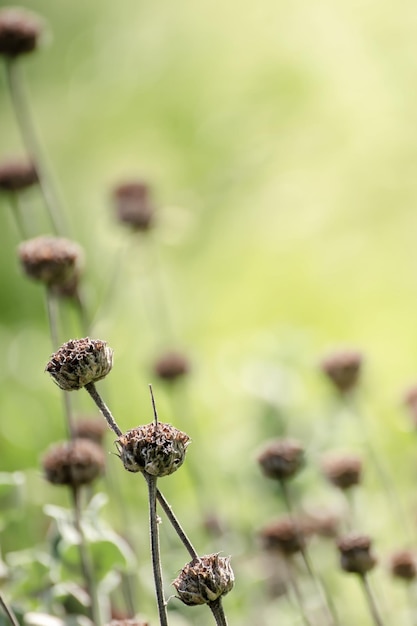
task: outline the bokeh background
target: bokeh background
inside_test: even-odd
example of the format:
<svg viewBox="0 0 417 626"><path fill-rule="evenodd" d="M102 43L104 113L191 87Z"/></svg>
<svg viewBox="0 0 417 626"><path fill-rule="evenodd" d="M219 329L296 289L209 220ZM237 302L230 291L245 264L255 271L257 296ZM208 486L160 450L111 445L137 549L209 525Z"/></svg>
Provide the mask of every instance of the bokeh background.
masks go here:
<svg viewBox="0 0 417 626"><path fill-rule="evenodd" d="M287 432L312 445L312 456L331 445L360 445L362 433L347 420L337 431L329 418L330 392L317 367L321 355L336 346L356 346L366 355L363 400L370 430L413 516L413 486L416 475L414 432L400 403L404 389L417 379L417 86L416 3L260 0L255 3L176 0L52 3L38 0L19 3L44 16L47 34L41 51L24 61L24 74L38 131L63 201L70 235L84 247L86 255L85 294L95 320L91 335L107 340L115 352L115 367L102 389L123 430L152 420L147 383L153 382L161 418L187 431L194 441L188 452L190 467L167 480L164 489L182 521L197 536L203 552L220 550L234 556L237 584L225 603L236 624L274 625L284 609L273 603L259 616L264 576L256 548L256 531L279 507L274 489L261 478L254 456L265 439ZM65 496L43 483L38 459L50 443L65 436L59 393L43 371L51 351L42 288L23 277L15 254L19 238L6 202L0 197L0 346L0 472L24 472L17 509L5 495L2 554L36 544L48 526L38 508L47 500L66 502ZM116 223L109 198L112 185L130 176L140 176L151 183L158 208L157 227L150 245ZM172 347L185 351L193 365L189 379L175 396L152 375L150 365L160 352ZM128 507L138 509L133 530L147 555L146 498L142 484L123 473L117 458L109 455L109 474L115 474ZM380 548L389 547L397 531L389 522L373 477L361 503L366 530L380 533ZM0 75L0 156L22 153L22 148L4 78ZM313 464L300 479L300 490L307 499L326 498ZM218 516L227 530L214 540L201 531L201 511ZM185 561L168 532L162 538L173 554L165 577L170 581ZM41 198L34 193L28 207L40 232L44 229ZM360 599L346 608L349 623L366 623ZM70 312L62 329L62 342L81 332ZM211 622L203 610L184 617L202 625ZM142 611L154 619L153 597L145 594ZM92 412L90 398L76 395L77 409ZM148 562L140 562L142 586L146 589ZM109 517L117 527L117 507L110 506ZM28 523L25 505L38 511ZM336 567L336 554L326 557Z"/></svg>

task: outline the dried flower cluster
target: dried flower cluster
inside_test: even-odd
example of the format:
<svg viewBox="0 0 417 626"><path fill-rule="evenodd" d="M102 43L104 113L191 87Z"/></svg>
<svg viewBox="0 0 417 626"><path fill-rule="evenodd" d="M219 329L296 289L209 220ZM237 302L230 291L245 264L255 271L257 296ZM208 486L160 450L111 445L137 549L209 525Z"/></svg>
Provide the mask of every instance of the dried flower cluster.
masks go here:
<svg viewBox="0 0 417 626"><path fill-rule="evenodd" d="M104 472L105 463L104 454L102 448L95 443L84 439L75 439L72 441L53 445L43 458L42 463L46 479L51 483L57 485L68 485L73 487L77 487L91 483Z"/></svg>
<svg viewBox="0 0 417 626"><path fill-rule="evenodd" d="M337 544L340 554L340 561L342 569L347 572L359 574L363 576L368 572L373 569L376 564L376 559L371 550L372 542L369 536L360 534L353 533L340 539Z"/></svg>
<svg viewBox="0 0 417 626"><path fill-rule="evenodd" d="M342 490L346 490L360 483L362 471L362 459L356 455L350 454L333 454L326 457L322 463L322 468L325 476L332 484Z"/></svg>
<svg viewBox="0 0 417 626"><path fill-rule="evenodd" d="M189 373L190 365L186 356L178 352L167 352L158 358L154 364L154 372L160 379L171 382L175 381Z"/></svg>
<svg viewBox="0 0 417 626"><path fill-rule="evenodd" d="M345 350L335 352L324 358L321 362L321 369L327 376L337 390L341 393L347 393L355 388L359 381L362 363L362 355L359 351L353 350Z"/></svg>
<svg viewBox="0 0 417 626"><path fill-rule="evenodd" d="M153 224L154 216L154 207L151 199L149 186L145 183L141 181L130 181L118 185L113 191L113 201L118 219L122 222L129 225L135 230L146 231L150 229Z"/></svg>
<svg viewBox="0 0 417 626"><path fill-rule="evenodd" d="M211 554L194 559L184 567L172 584L175 588L179 599L185 604L190 606L206 604L210 603L227 594L233 588L234 582L234 576L233 571L230 565L230 557L222 557L217 554Z"/></svg>
<svg viewBox="0 0 417 626"><path fill-rule="evenodd" d="M64 289L77 280L81 269L83 258L83 254L79 245L71 241L64 238L47 236L41 236L25 241L19 245L18 252L19 258L23 269L27 276L31 278L42 282L49 287L60 287Z"/></svg>
<svg viewBox="0 0 417 626"><path fill-rule="evenodd" d="M260 532L260 539L265 550L277 550L285 556L290 556L303 550L305 542L303 528L299 522L289 516L284 516L264 526Z"/></svg>
<svg viewBox="0 0 417 626"><path fill-rule="evenodd" d="M10 192L22 191L38 183L38 175L34 164L26 159L15 159L17 158L5 160L0 163L0 190Z"/></svg>
<svg viewBox="0 0 417 626"><path fill-rule="evenodd" d="M12 58L32 52L36 49L42 29L41 21L30 12L19 8L5 8L0 11L0 54Z"/></svg>
<svg viewBox="0 0 417 626"><path fill-rule="evenodd" d="M277 439L266 444L266 445L258 456L257 459L265 476L282 481L287 480L292 477L300 470L304 463L304 449L298 441L291 439Z"/></svg>

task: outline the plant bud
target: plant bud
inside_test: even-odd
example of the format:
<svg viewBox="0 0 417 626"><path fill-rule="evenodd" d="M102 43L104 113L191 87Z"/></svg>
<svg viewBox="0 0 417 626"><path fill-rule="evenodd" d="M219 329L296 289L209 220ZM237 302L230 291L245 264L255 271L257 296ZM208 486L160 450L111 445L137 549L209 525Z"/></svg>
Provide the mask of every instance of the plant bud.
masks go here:
<svg viewBox="0 0 417 626"><path fill-rule="evenodd" d="M292 439L278 439L268 443L259 455L257 459L265 476L282 481L287 480L292 477L300 470L304 463L304 450L300 443Z"/></svg>
<svg viewBox="0 0 417 626"><path fill-rule="evenodd" d="M74 487L78 487L92 482L104 472L105 462L104 454L100 446L92 442L85 439L75 439L72 441L52 446L43 459L42 463L46 479L51 483L57 485L70 485Z"/></svg>
<svg viewBox="0 0 417 626"><path fill-rule="evenodd" d="M99 340L94 340L87 338L71 340L61 346L58 351L52 355L45 369L49 373L56 383L62 390L67 391L77 390L85 386L90 383L94 383L102 379L109 373L112 368L113 362L113 350L108 346L106 342Z"/></svg>
<svg viewBox="0 0 417 626"><path fill-rule="evenodd" d="M234 582L234 575L230 563L230 557L221 557L217 554L212 554L200 557L194 559L184 567L179 575L172 583L176 590L179 599L185 604L190 606L206 604L213 602L222 596L226 595L233 588Z"/></svg>
<svg viewBox="0 0 417 626"><path fill-rule="evenodd" d="M371 550L371 539L366 535L355 534L353 533L342 538L336 543L339 550L341 559L340 563L343 570L352 573L356 573L363 576L375 567L376 559Z"/></svg>
<svg viewBox="0 0 417 626"><path fill-rule="evenodd" d="M151 475L159 477L171 474L181 466L185 459L186 449L191 441L188 435L169 424L160 422L152 423L135 428L120 436L116 442L120 457L126 470L133 472L146 472Z"/></svg>
<svg viewBox="0 0 417 626"><path fill-rule="evenodd" d="M38 183L38 176L34 165L29 161L21 159L9 159L0 163L0 190L10 192L17 192L23 190Z"/></svg>
<svg viewBox="0 0 417 626"><path fill-rule="evenodd" d="M81 268L83 256L80 246L74 242L60 237L41 236L22 242L18 248L18 254L24 271L28 277L42 282L56 291L60 286L63 290L76 278L77 278Z"/></svg>
<svg viewBox="0 0 417 626"><path fill-rule="evenodd" d="M5 8L0 11L0 54L13 58L23 54L29 53L36 49L39 37L42 29L40 20L28 11L20 8Z"/></svg>

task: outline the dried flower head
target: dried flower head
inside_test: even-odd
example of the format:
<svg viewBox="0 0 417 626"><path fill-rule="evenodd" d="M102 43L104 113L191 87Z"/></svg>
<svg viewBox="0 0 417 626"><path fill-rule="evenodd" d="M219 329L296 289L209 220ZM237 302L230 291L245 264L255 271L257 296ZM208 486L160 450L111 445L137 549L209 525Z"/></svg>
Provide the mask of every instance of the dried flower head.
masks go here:
<svg viewBox="0 0 417 626"><path fill-rule="evenodd" d="M172 584L176 588L177 596L184 604L191 606L206 604L211 603L230 592L234 584L234 575L230 563L230 557L222 557L217 554L212 554L195 558L184 567Z"/></svg>
<svg viewBox="0 0 417 626"><path fill-rule="evenodd" d="M91 483L104 472L105 462L104 454L102 448L95 443L84 439L73 439L75 440L52 446L43 458L42 463L46 478L50 483L58 485L69 485L76 487Z"/></svg>
<svg viewBox="0 0 417 626"><path fill-rule="evenodd" d="M86 338L70 340L61 346L58 351L53 354L46 366L45 370L49 373L56 383L62 390L67 391L77 390L85 386L90 383L94 383L102 379L109 373L112 368L113 362L113 350L109 347L105 341L97 340L93 340L88 337Z"/></svg>
<svg viewBox="0 0 417 626"><path fill-rule="evenodd" d="M414 385L405 391L403 402L404 400L404 405L409 408L417 407L417 385Z"/></svg>
<svg viewBox="0 0 417 626"><path fill-rule="evenodd" d="M35 167L32 162L22 159L8 159L0 162L0 190L10 192L15 192L24 190L31 186L35 185L38 181L38 176Z"/></svg>
<svg viewBox="0 0 417 626"><path fill-rule="evenodd" d="M266 445L258 456L257 459L265 476L282 481L287 480L295 475L302 467L304 463L304 450L302 446L298 441L291 439L277 439L266 444Z"/></svg>
<svg viewBox="0 0 417 626"><path fill-rule="evenodd" d="M125 469L132 472L146 472L151 475L160 477L168 475L177 470L184 463L186 450L190 442L188 435L169 424L160 422L156 423L152 423L132 429L119 437L116 444Z"/></svg>
<svg viewBox="0 0 417 626"><path fill-rule="evenodd" d="M336 543L339 550L341 559L340 563L343 570L352 573L356 573L362 576L375 567L376 559L371 550L372 540L366 535L353 533L342 538Z"/></svg>
<svg viewBox="0 0 417 626"><path fill-rule="evenodd" d="M74 425L74 436L78 438L87 439L93 441L98 444L102 444L106 433L108 430L106 423L102 418L88 417L81 418L78 418Z"/></svg>
<svg viewBox="0 0 417 626"><path fill-rule="evenodd" d="M159 357L154 364L153 368L156 375L161 379L171 382L175 381L189 373L190 367L189 361L186 356L178 352L167 352Z"/></svg>
<svg viewBox="0 0 417 626"><path fill-rule="evenodd" d="M145 231L150 229L153 225L154 213L154 207L149 186L145 183L141 181L130 181L118 185L113 191L113 200L118 219L122 222L130 225L136 230Z"/></svg>
<svg viewBox="0 0 417 626"><path fill-rule="evenodd" d="M351 391L355 388L359 380L363 357L361 353L355 350L345 350L332 353L321 361L321 368L339 392L344 393Z"/></svg>
<svg viewBox="0 0 417 626"><path fill-rule="evenodd" d="M47 236L41 236L22 242L18 248L18 254L24 271L30 278L41 281L49 287L56 289L60 287L64 289L79 275L82 263L83 255L80 246L74 242L63 238Z"/></svg>
<svg viewBox="0 0 417 626"><path fill-rule="evenodd" d="M390 571L393 577L399 578L403 580L410 581L415 579L417 575L417 566L416 555L409 550L399 550L391 555L389 566Z"/></svg>
<svg viewBox="0 0 417 626"><path fill-rule="evenodd" d="M338 535L342 520L340 514L335 511L322 509L315 509L307 512L304 520L303 521L303 529L307 535L316 535L325 538L330 538L335 539Z"/></svg>
<svg viewBox="0 0 417 626"><path fill-rule="evenodd" d="M304 530L299 522L290 516L283 516L263 527L259 534L264 550L276 550L285 556L290 556L303 550L305 543L305 535Z"/></svg>
<svg viewBox="0 0 417 626"><path fill-rule="evenodd" d="M326 457L322 463L322 469L325 476L332 484L342 490L346 490L360 483L362 471L362 461L360 457L352 454L333 454Z"/></svg>
<svg viewBox="0 0 417 626"><path fill-rule="evenodd" d="M5 8L0 11L0 54L13 58L23 54L29 53L36 49L37 45L42 29L41 21L33 14L26 10L19 8Z"/></svg>

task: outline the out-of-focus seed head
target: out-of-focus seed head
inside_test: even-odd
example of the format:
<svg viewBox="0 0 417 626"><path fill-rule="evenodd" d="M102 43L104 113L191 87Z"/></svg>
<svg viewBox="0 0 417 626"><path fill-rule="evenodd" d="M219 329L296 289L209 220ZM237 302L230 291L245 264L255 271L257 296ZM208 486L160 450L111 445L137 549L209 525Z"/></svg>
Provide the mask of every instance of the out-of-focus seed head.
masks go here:
<svg viewBox="0 0 417 626"><path fill-rule="evenodd" d="M293 518L288 516L284 516L268 524L262 528L259 534L263 548L268 551L278 551L284 556L291 556L303 550L305 543L305 535L304 530L299 522Z"/></svg>
<svg viewBox="0 0 417 626"><path fill-rule="evenodd" d="M342 521L341 514L331 510L319 509L307 511L305 518L303 520L303 529L307 535L316 535L323 538L334 539L338 537L341 524Z"/></svg>
<svg viewBox="0 0 417 626"><path fill-rule="evenodd" d="M360 457L352 454L332 454L323 459L322 465L322 469L325 476L332 484L342 490L347 490L354 486L359 484L361 480L362 470L362 461Z"/></svg>
<svg viewBox="0 0 417 626"><path fill-rule="evenodd" d="M117 216L120 222L130 225L134 230L145 231L149 230L153 226L154 220L154 206L151 197L151 191L149 186L142 181L129 181L118 185L114 188L112 196Z"/></svg>
<svg viewBox="0 0 417 626"><path fill-rule="evenodd" d="M404 396L404 405L408 407L409 408L417 407L417 383L405 391Z"/></svg>
<svg viewBox="0 0 417 626"><path fill-rule="evenodd" d="M67 391L77 390L85 386L90 383L94 383L102 379L109 373L112 368L113 362L113 350L109 347L105 341L97 340L93 340L88 337L86 338L70 340L61 346L58 351L53 354L47 364L45 369L51 376L56 383L62 390Z"/></svg>
<svg viewBox="0 0 417 626"><path fill-rule="evenodd" d="M277 439L267 443L257 458L259 464L265 476L278 480L283 481L290 479L301 469L304 463L304 451L303 447L298 441L291 439Z"/></svg>
<svg viewBox="0 0 417 626"><path fill-rule="evenodd" d="M153 368L156 375L161 379L170 382L174 382L189 373L190 369L190 363L186 356L178 352L167 352L159 357L155 362Z"/></svg>
<svg viewBox="0 0 417 626"><path fill-rule="evenodd" d="M160 422L156 424L152 423L135 428L120 436L116 442L120 457L126 470L133 472L146 472L151 475L159 477L169 475L178 469L184 463L186 450L190 442L190 438L183 432L166 423Z"/></svg>
<svg viewBox="0 0 417 626"><path fill-rule="evenodd" d="M346 393L352 391L357 385L359 381L363 358L361 352L354 350L341 350L333 353L324 358L321 362L321 368L337 390L341 393Z"/></svg>
<svg viewBox="0 0 417 626"><path fill-rule="evenodd" d="M337 543L340 555L340 561L341 567L344 571L358 574L362 576L374 568L377 561L371 550L372 542L369 536L353 533L340 539Z"/></svg>
<svg viewBox="0 0 417 626"><path fill-rule="evenodd" d="M32 13L21 8L13 7L0 9L0 54L12 58L32 52L36 49L42 30L42 24L39 18Z"/></svg>
<svg viewBox="0 0 417 626"><path fill-rule="evenodd" d="M45 236L41 236L22 242L18 248L18 253L22 267L27 276L33 279L41 281L53 290L65 289L77 279L81 269L83 258L83 254L79 245L71 241L64 238Z"/></svg>
<svg viewBox="0 0 417 626"><path fill-rule="evenodd" d="M34 164L27 160L13 158L15 159L8 159L0 162L0 191L13 192L22 191L38 183L38 177Z"/></svg>
<svg viewBox="0 0 417 626"><path fill-rule="evenodd" d="M84 439L75 439L72 441L66 442L52 446L43 458L42 463L46 479L51 483L57 485L69 485L74 487L78 487L82 485L90 484L104 472L105 462L104 454L102 448L95 443Z"/></svg>
<svg viewBox="0 0 417 626"><path fill-rule="evenodd" d="M411 550L399 550L391 555L389 566L390 571L393 577L407 581L411 581L415 579L417 575L417 563L416 556Z"/></svg>
<svg viewBox="0 0 417 626"><path fill-rule="evenodd" d="M234 584L234 574L230 564L230 557L222 557L217 554L212 554L199 557L194 559L185 566L172 584L176 588L177 596L185 605L192 606L211 603L230 592Z"/></svg>
<svg viewBox="0 0 417 626"><path fill-rule="evenodd" d="M102 444L106 433L108 430L106 423L102 418L90 417L83 417L76 420L74 424L74 437L91 440L100 445Z"/></svg>

